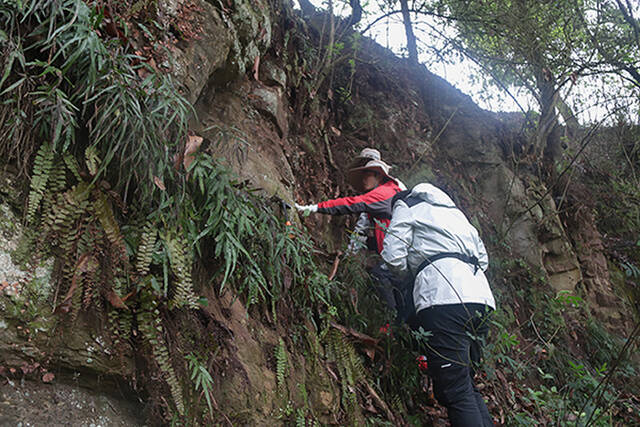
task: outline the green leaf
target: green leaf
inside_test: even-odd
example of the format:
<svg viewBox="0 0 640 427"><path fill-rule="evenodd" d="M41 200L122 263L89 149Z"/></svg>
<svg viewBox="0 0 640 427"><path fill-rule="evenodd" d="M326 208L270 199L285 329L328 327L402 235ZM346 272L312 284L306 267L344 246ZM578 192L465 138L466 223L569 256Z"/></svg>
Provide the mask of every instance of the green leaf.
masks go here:
<svg viewBox="0 0 640 427"><path fill-rule="evenodd" d="M21 78L6 89L1 92L0 91L0 95L3 95L12 91L16 88L23 84L26 80L26 78Z"/></svg>

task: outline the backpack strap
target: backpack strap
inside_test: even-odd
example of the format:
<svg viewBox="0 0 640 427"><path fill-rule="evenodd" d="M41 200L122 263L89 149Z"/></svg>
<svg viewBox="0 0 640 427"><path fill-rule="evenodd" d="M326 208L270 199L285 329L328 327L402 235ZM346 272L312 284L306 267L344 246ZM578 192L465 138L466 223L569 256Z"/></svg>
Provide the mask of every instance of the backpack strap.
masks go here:
<svg viewBox="0 0 640 427"><path fill-rule="evenodd" d="M443 252L429 257L420 264L416 270L414 278L417 278L418 274L425 268L432 263L440 259L447 258L455 258L466 263L470 264L474 266L474 276L480 268L479 261L476 256L470 256L458 253Z"/></svg>
<svg viewBox="0 0 640 427"><path fill-rule="evenodd" d="M411 190L404 190L396 193L393 197L391 203L391 207L392 211L394 206L395 206L396 202L400 200L404 200L411 194Z"/></svg>

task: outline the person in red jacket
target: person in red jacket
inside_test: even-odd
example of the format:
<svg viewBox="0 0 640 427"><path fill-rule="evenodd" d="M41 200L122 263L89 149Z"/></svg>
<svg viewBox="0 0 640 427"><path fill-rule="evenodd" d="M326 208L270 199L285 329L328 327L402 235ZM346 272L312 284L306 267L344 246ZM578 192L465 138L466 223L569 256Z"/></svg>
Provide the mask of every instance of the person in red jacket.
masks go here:
<svg viewBox="0 0 640 427"><path fill-rule="evenodd" d="M317 204L303 206L296 204L296 208L300 211L306 211L334 215L339 215L359 213L367 213L371 224L374 224L374 231L377 253L381 252L383 248L384 232L390 222L393 196L401 190L397 180L389 175L390 166L381 160L370 160L363 166L349 169L348 180L355 189L363 194L324 201Z"/></svg>
<svg viewBox="0 0 640 427"><path fill-rule="evenodd" d="M347 178L352 187L362 194L355 196L339 198L325 201L316 204L303 206L296 204L297 210L334 215L340 215L357 213L361 214L348 252L356 252L353 247L358 234L364 230L359 228L374 226L374 242L367 246L378 253L382 253L385 231L391 221L392 201L395 195L406 188L401 182L389 175L390 166L380 160L379 152L374 149L364 149L350 166L356 166L349 169ZM379 264L368 270L376 284L375 288L380 297L391 311L397 311L396 321L398 325L407 320L407 315L400 308L405 306L402 294L403 283L396 280L384 264Z"/></svg>

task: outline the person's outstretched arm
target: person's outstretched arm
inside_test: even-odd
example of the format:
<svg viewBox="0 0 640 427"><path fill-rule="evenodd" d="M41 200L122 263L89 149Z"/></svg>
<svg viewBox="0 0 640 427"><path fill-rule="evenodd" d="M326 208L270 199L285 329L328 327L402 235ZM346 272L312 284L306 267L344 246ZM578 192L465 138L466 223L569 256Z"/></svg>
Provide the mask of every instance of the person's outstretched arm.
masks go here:
<svg viewBox="0 0 640 427"><path fill-rule="evenodd" d="M365 212L380 217L389 216L391 209L391 202L393 197L399 189L396 183L392 181L389 181L362 195L340 198L324 201L314 205L301 206L296 204L297 209L303 211L307 211L333 215L340 215Z"/></svg>

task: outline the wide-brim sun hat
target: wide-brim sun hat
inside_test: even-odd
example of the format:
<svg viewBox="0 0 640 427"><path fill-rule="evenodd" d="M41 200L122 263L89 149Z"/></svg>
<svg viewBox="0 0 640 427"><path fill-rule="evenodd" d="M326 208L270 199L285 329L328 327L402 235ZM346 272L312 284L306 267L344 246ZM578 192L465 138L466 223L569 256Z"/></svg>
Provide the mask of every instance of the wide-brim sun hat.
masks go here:
<svg viewBox="0 0 640 427"><path fill-rule="evenodd" d="M376 149L372 148L364 148L349 164L347 168L349 170L365 166L369 161L374 160L381 160L380 152Z"/></svg>
<svg viewBox="0 0 640 427"><path fill-rule="evenodd" d="M349 169L347 176L347 179L350 185L355 189L360 192L364 191L363 182L363 174L368 171L372 171L377 172L388 179L395 179L389 175L390 166L381 160L370 160L363 166L357 167Z"/></svg>

